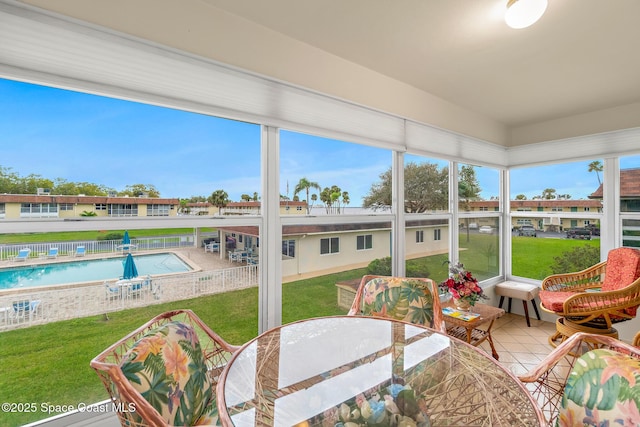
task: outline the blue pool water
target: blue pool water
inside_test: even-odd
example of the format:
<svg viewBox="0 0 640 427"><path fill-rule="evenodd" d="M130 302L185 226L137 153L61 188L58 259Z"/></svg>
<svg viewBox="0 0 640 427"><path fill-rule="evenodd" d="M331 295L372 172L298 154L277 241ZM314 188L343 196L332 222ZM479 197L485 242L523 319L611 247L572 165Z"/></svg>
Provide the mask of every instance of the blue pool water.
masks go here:
<svg viewBox="0 0 640 427"><path fill-rule="evenodd" d="M63 284L78 282L86 282L116 279L120 278L123 272L124 257L113 257L115 258L95 259L49 264L14 267L0 270L0 290ZM148 255L135 255L134 259L139 276L184 272L191 271L190 267L174 254L170 253Z"/></svg>

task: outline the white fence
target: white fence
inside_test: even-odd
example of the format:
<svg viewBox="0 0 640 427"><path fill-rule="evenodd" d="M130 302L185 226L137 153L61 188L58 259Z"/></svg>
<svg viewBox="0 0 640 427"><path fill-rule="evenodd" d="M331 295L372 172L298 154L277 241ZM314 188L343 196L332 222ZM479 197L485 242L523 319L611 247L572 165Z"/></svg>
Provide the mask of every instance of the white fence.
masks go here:
<svg viewBox="0 0 640 427"><path fill-rule="evenodd" d="M30 257L37 258L41 254L47 254L50 248L58 248L58 254L62 256L67 255L72 255L76 252L76 248L80 246L85 247L86 254L99 253L108 253L121 251L122 247L122 240L105 240L103 241L90 241L33 243L14 245L6 245L0 246L0 261L11 259L16 256L21 249L28 248L31 250ZM194 246L194 237L190 235L183 235L181 236L155 237L131 239L131 245L136 251L166 249Z"/></svg>
<svg viewBox="0 0 640 427"><path fill-rule="evenodd" d="M132 295L126 294L116 297L109 294L104 282L96 283L84 286L49 289L27 291L0 296L0 331L64 320L101 314L132 308L220 293L257 286L258 282L258 265L248 265L239 267L204 272L188 273L153 279L152 286L146 287L140 292Z"/></svg>

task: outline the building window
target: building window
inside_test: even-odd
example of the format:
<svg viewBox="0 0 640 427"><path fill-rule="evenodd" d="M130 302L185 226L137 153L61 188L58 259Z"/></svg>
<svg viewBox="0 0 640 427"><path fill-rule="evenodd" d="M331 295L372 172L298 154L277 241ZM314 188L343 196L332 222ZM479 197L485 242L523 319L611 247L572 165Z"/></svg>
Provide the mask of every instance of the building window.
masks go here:
<svg viewBox="0 0 640 427"><path fill-rule="evenodd" d="M590 210L590 207L584 207L584 211L587 212L591 211Z"/></svg>
<svg viewBox="0 0 640 427"><path fill-rule="evenodd" d="M436 241L442 240L441 239L441 229L434 229L434 236L433 240Z"/></svg>
<svg viewBox="0 0 640 427"><path fill-rule="evenodd" d="M282 253L283 255L291 258L295 258L295 240L291 239L289 240L283 240L282 243Z"/></svg>
<svg viewBox="0 0 640 427"><path fill-rule="evenodd" d="M339 253L339 237L334 237L332 238L324 238L320 240L320 253L322 254Z"/></svg>
<svg viewBox="0 0 640 427"><path fill-rule="evenodd" d="M5 213L5 203L0 203L0 215L4 215Z"/></svg>
<svg viewBox="0 0 640 427"><path fill-rule="evenodd" d="M485 206L481 206L480 208L479 206L479 211L488 211L489 209L489 208Z"/></svg>
<svg viewBox="0 0 640 427"><path fill-rule="evenodd" d="M108 204L108 215L118 217L125 216L138 216L138 204Z"/></svg>
<svg viewBox="0 0 640 427"><path fill-rule="evenodd" d="M107 209L107 205L105 204L95 204L95 210L98 211L106 211Z"/></svg>
<svg viewBox="0 0 640 427"><path fill-rule="evenodd" d="M417 231L416 232L416 243L423 243L424 241L424 232L423 230L419 230Z"/></svg>
<svg viewBox="0 0 640 427"><path fill-rule="evenodd" d="M22 203L21 208L20 217L53 217L57 216L58 210L58 205L55 203Z"/></svg>
<svg viewBox="0 0 640 427"><path fill-rule="evenodd" d="M357 250L361 250L372 249L372 237L371 233L366 235L361 235L357 236Z"/></svg>
<svg viewBox="0 0 640 427"><path fill-rule="evenodd" d="M73 211L74 209L74 204L70 203L63 203L59 204L59 210L62 211Z"/></svg>
<svg viewBox="0 0 640 427"><path fill-rule="evenodd" d="M155 205L147 205L147 216L169 216L169 213L171 209L171 205L165 204L157 205L153 204Z"/></svg>
<svg viewBox="0 0 640 427"><path fill-rule="evenodd" d="M561 207L552 207L551 210L553 212L562 212L563 210L563 208Z"/></svg>

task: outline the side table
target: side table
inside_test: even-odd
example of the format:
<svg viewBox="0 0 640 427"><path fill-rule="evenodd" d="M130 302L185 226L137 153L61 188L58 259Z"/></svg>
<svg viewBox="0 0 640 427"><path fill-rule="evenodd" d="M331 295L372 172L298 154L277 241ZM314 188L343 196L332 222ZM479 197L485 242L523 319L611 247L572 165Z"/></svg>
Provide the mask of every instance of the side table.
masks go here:
<svg viewBox="0 0 640 427"><path fill-rule="evenodd" d="M486 340L489 342L492 352L493 357L499 361L499 356L495 348L491 335L491 331L494 321L505 313L503 309L483 304L477 304L469 310L473 313L481 314L477 318L467 321L449 316L443 315L446 324L447 334L454 337L462 340L474 346L478 346ZM451 301L441 305L444 307L456 308ZM486 330L479 327L488 323Z"/></svg>

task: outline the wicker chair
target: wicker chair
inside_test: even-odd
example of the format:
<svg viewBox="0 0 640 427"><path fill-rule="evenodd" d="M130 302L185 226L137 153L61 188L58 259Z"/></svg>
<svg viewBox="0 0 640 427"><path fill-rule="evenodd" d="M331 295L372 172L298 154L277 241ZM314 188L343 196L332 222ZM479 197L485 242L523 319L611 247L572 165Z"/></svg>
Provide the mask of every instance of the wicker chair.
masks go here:
<svg viewBox="0 0 640 427"><path fill-rule="evenodd" d="M175 310L159 315L108 348L92 360L90 365L97 373L109 393L122 426L216 425L218 416L215 391L218 378L230 357L239 347L228 344L199 319L191 310Z"/></svg>
<svg viewBox="0 0 640 427"><path fill-rule="evenodd" d="M360 315L386 317L424 325L446 333L440 302L437 284L432 280L427 278L409 278L365 275L361 280L350 310L347 315Z"/></svg>
<svg viewBox="0 0 640 427"><path fill-rule="evenodd" d="M623 418L628 422L624 425L639 425L637 404L632 397L640 395L640 349L611 337L580 332L573 335L558 346L532 370L518 377L525 385L537 401L549 426L555 426L559 419L559 425L619 425L612 422L611 418ZM585 419L598 420L594 424L586 423Z"/></svg>
<svg viewBox="0 0 640 427"><path fill-rule="evenodd" d="M544 279L539 296L541 300L541 309L559 316L556 322L556 333L549 338L550 344L554 346L563 341L576 332L584 332L609 336L618 339L618 333L613 324L633 319L640 304L640 250L629 248L618 248L610 251L607 260L580 272L574 273L552 275Z"/></svg>

